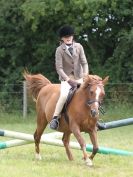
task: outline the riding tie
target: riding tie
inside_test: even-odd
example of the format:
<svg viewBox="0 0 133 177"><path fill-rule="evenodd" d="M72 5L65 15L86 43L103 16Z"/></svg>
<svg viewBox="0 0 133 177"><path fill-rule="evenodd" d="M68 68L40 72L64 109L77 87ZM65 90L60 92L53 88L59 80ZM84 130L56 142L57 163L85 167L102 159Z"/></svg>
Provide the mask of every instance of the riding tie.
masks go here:
<svg viewBox="0 0 133 177"><path fill-rule="evenodd" d="M70 47L68 49L71 55L73 55L73 49L74 48Z"/></svg>

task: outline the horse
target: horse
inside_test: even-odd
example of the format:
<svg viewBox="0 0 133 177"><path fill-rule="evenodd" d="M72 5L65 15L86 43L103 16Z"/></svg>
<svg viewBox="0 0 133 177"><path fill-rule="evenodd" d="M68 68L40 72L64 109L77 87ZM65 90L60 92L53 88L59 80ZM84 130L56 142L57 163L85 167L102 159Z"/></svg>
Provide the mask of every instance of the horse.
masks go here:
<svg viewBox="0 0 133 177"><path fill-rule="evenodd" d="M57 131L63 132L63 136L62 139L68 158L70 161L74 159L71 150L69 146L70 139L70 135L73 133L77 140L80 145L81 149L83 153L83 158L87 166L93 166L93 159L96 154L98 150L97 126L99 118L99 108L102 101L105 95L104 87L108 80L108 76L103 79L97 75L88 75L84 78L84 82L80 86L75 92L72 99L69 104L67 108L67 114L69 118L69 124L64 118L64 114L61 114L60 118L59 127ZM27 82L27 86L33 97L36 103L37 121L37 127L34 134L35 150L37 159L41 160L40 150L39 146L41 137L44 131L44 130L51 120L60 94L60 84L54 84L49 81L46 77L41 74L31 74L26 71L22 74ZM89 134L93 147L92 153L88 156L86 149L86 144L84 139L82 136L81 132L85 132Z"/></svg>

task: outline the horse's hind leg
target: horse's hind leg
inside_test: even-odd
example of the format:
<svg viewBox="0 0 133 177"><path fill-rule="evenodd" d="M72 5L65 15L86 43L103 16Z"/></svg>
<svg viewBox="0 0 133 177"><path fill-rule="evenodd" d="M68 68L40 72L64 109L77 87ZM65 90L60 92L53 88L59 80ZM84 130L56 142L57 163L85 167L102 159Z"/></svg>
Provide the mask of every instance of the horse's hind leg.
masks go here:
<svg viewBox="0 0 133 177"><path fill-rule="evenodd" d="M37 128L34 134L35 148L36 155L36 159L41 160L40 150L39 146L41 137L43 133L43 132L47 125L47 121L45 117L45 114L41 115L43 114L39 115L38 113L37 120Z"/></svg>
<svg viewBox="0 0 133 177"><path fill-rule="evenodd" d="M66 149L66 153L67 155L69 160L73 160L73 155L72 154L69 146L70 138L71 133L64 133L63 136L62 140L65 148Z"/></svg>

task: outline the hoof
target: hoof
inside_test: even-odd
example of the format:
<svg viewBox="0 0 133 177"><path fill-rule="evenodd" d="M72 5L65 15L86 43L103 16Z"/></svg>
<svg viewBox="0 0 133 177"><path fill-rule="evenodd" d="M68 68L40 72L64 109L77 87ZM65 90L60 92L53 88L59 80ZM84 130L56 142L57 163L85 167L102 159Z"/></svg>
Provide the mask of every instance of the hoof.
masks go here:
<svg viewBox="0 0 133 177"><path fill-rule="evenodd" d="M87 158L85 161L85 164L90 167L94 166L93 165L93 163L91 159Z"/></svg>
<svg viewBox="0 0 133 177"><path fill-rule="evenodd" d="M36 160L42 160L42 158L40 154L36 153L35 156Z"/></svg>

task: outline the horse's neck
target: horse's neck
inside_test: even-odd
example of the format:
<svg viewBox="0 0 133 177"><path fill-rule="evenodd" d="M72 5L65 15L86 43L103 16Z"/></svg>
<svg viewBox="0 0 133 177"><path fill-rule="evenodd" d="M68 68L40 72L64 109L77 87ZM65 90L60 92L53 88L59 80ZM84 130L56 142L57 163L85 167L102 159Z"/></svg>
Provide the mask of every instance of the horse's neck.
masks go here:
<svg viewBox="0 0 133 177"><path fill-rule="evenodd" d="M80 100L85 101L88 99L88 95L86 89L82 88L79 88L76 93L77 97L76 95L77 99L80 99L78 100L82 101Z"/></svg>

